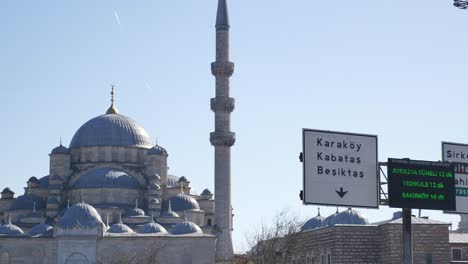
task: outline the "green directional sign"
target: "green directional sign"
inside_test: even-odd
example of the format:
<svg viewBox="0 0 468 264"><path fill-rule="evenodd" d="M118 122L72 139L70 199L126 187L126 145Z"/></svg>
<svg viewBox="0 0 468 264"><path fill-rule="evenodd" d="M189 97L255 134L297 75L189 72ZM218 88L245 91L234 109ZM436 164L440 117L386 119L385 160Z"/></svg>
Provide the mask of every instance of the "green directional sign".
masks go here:
<svg viewBox="0 0 468 264"><path fill-rule="evenodd" d="M455 210L455 192L454 165L446 162L441 162L421 161L405 159L388 159L387 169L389 184L388 188L389 196L389 207L443 210ZM468 197L468 188L465 192Z"/></svg>

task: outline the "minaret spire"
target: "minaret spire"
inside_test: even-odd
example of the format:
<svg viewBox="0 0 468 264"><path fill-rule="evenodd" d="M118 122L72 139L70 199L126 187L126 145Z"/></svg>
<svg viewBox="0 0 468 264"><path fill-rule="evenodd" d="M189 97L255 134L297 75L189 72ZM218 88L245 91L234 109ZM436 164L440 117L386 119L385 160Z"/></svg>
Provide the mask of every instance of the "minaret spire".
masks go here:
<svg viewBox="0 0 468 264"><path fill-rule="evenodd" d="M217 13L216 20L216 29L219 30L228 30L230 26L229 23L229 18L227 5L226 0L219 0L218 3Z"/></svg>
<svg viewBox="0 0 468 264"><path fill-rule="evenodd" d="M227 0L218 0L218 4L216 20L216 61L211 64L211 70L216 79L216 89L215 98L211 98L211 109L215 114L215 131L210 134L210 142L214 147L215 165L215 228L214 233L217 237L216 250L216 263L230 263L233 259L232 228L231 185L231 148L235 142L235 133L230 131L230 114L234 109L235 103L234 98L230 98L230 84L229 79L234 70L234 64L229 61L229 18L227 4Z"/></svg>
<svg viewBox="0 0 468 264"><path fill-rule="evenodd" d="M114 90L115 86L113 83L111 86L111 105L108 109L106 113L107 114L118 114L118 112L117 108L116 108L114 103L115 101L115 94Z"/></svg>

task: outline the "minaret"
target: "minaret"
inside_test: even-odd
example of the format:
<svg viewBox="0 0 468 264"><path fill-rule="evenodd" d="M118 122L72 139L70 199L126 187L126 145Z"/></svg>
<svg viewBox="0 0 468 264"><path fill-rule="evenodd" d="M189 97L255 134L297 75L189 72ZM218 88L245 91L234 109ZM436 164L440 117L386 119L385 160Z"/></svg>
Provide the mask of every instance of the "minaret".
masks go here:
<svg viewBox="0 0 468 264"><path fill-rule="evenodd" d="M215 115L215 132L210 133L210 141L215 149L215 216L214 222L215 226L214 230L217 237L216 252L216 263L230 263L233 258L232 229L231 188L231 147L235 142L235 133L230 131L230 114L234 109L234 99L230 97L230 91L229 78L233 74L234 64L229 61L229 20L226 0L218 0L218 4L216 22L216 61L211 64L211 70L216 79L216 97L211 99L211 108Z"/></svg>

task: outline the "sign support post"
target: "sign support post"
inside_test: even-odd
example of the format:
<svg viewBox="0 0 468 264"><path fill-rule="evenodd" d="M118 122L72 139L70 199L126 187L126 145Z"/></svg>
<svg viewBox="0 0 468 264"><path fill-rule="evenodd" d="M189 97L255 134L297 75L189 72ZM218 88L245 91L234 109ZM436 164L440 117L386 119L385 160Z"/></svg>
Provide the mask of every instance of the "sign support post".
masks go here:
<svg viewBox="0 0 468 264"><path fill-rule="evenodd" d="M413 264L412 240L411 219L411 209L407 208L403 208L402 210L403 230L403 263L406 264Z"/></svg>

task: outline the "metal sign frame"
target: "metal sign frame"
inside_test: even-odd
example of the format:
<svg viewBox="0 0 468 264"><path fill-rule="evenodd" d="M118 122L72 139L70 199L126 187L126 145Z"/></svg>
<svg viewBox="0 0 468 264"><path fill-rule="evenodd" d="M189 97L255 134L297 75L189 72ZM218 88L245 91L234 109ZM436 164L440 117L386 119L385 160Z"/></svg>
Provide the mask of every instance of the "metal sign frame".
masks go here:
<svg viewBox="0 0 468 264"><path fill-rule="evenodd" d="M303 195L302 200L304 205L312 204L314 205L337 206L347 207L364 208L371 208L378 209L380 204L381 185L380 182L380 168L378 160L378 136L374 135L358 133L343 132L326 130L312 129L303 128L302 135L302 151L303 181ZM345 135L362 137L366 137L375 138L375 151L376 163L375 165L376 169L375 174L376 180L376 184L375 193L376 201L375 205L369 206L362 205L356 204L341 204L329 203L307 202L306 196L307 196L305 181L306 181L306 162L305 139L305 135L307 131L311 132L315 132L324 133Z"/></svg>

